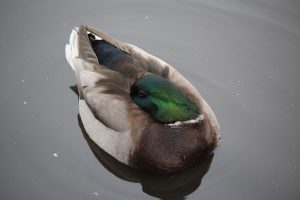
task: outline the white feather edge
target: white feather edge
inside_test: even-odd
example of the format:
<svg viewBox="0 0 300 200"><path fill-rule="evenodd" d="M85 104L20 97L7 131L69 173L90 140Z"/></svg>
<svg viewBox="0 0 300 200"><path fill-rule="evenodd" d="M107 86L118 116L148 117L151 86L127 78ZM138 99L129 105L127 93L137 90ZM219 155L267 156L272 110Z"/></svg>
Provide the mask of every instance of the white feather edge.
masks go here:
<svg viewBox="0 0 300 200"><path fill-rule="evenodd" d="M72 30L69 40L69 44L66 44L65 48L65 52L66 58L69 64L73 70L74 72L75 70L75 66L73 62L73 59L78 57L78 52L76 42L77 44L77 34L76 27Z"/></svg>
<svg viewBox="0 0 300 200"><path fill-rule="evenodd" d="M185 121L177 121L173 123L165 124L171 127L172 128L174 128L184 125L197 123L204 119L204 118L203 114L200 114L199 116L193 119Z"/></svg>
<svg viewBox="0 0 300 200"><path fill-rule="evenodd" d="M71 58L72 58L71 53L71 48L69 44L66 44L65 48L65 52L66 58L69 64L73 70L74 72L75 70L74 65Z"/></svg>
<svg viewBox="0 0 300 200"><path fill-rule="evenodd" d="M84 100L79 100L79 113L83 124L86 131L91 139L101 148L121 162L128 165L128 161L132 144L132 140L130 136L130 131L117 132L107 127L97 120Z"/></svg>

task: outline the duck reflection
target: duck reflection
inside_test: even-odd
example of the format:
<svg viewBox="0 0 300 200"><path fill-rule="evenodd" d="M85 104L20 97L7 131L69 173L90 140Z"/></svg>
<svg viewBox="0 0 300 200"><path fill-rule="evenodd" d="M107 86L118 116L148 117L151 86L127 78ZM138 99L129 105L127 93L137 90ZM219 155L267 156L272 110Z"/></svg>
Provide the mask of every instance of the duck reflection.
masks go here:
<svg viewBox="0 0 300 200"><path fill-rule="evenodd" d="M208 154L204 156L202 161L198 164L188 169L172 174L165 175L163 174L150 174L143 172L135 170L121 163L108 154L95 144L89 137L84 128L79 115L78 116L78 122L83 134L83 135L92 151L100 163L108 170L115 175L121 179L132 182L139 183L142 185L143 192L149 195L165 200L183 200L188 195L196 190L200 186L202 178L208 171L214 155L213 153Z"/></svg>

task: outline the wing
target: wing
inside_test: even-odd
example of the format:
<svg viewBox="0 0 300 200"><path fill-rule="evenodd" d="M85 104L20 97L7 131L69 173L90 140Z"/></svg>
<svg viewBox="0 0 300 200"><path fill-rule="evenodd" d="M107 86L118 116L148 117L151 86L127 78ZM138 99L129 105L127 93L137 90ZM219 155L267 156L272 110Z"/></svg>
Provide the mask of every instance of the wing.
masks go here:
<svg viewBox="0 0 300 200"><path fill-rule="evenodd" d="M80 73L81 85L83 89L83 93L85 101L92 111L97 118L105 125L116 131L124 131L129 130L129 126L130 126L126 120L128 116L127 111L127 105L132 104L132 100L129 96L128 87L126 80L122 79L118 73L112 73L100 74L93 72L85 70Z"/></svg>
<svg viewBox="0 0 300 200"><path fill-rule="evenodd" d="M132 139L130 133L130 125L127 120L127 108L126 104L128 99L124 96L116 94L112 94L108 89L106 83L113 80L113 77L103 75L87 70L83 70L80 74L81 85L83 89L83 93L84 99L80 99L79 104L79 112L85 128L90 137L94 142L108 153L116 158L120 161L126 164L128 161L129 154L132 147ZM116 90L123 90L124 88L121 87ZM118 85L118 82L114 82L115 85Z"/></svg>

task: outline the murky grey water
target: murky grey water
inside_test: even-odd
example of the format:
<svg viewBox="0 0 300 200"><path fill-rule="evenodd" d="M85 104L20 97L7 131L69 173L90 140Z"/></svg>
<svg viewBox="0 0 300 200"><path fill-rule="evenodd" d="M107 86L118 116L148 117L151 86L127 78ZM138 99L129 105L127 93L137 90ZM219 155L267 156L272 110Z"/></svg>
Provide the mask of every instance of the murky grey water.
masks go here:
<svg viewBox="0 0 300 200"><path fill-rule="evenodd" d="M75 3L71 1L49 1L19 0L2 3L0 9L0 58L1 62L0 77L0 122L1 126L0 155L1 162L0 167L1 199L100 199L104 200L127 199L221 199L300 199L300 167L300 88L300 2L293 0L235 0L223 1L219 0L207 1L83 1ZM200 165L177 175L164 177L153 177L139 173L120 165L98 149L85 136L77 117L78 111L77 97L69 88L76 80L64 57L64 47L73 26L80 23L96 26L124 41L133 43L170 63L186 76L199 90L215 111L221 126L222 140L213 157L209 158Z"/></svg>

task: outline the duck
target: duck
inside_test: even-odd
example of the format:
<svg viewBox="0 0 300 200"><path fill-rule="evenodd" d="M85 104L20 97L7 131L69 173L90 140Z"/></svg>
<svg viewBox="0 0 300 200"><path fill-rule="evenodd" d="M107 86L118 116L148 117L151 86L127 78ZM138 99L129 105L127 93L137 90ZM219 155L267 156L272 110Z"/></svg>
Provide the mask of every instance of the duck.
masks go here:
<svg viewBox="0 0 300 200"><path fill-rule="evenodd" d="M167 174L174 173L190 167L201 161L203 156L213 151L218 144L220 128L216 117L211 108L202 97L196 88L173 67L164 61L129 43L123 42L91 26L79 25L72 30L69 41L65 48L66 59L74 72L77 86L79 103L79 114L84 128L90 138L93 142L116 160L132 168L150 173Z"/></svg>

